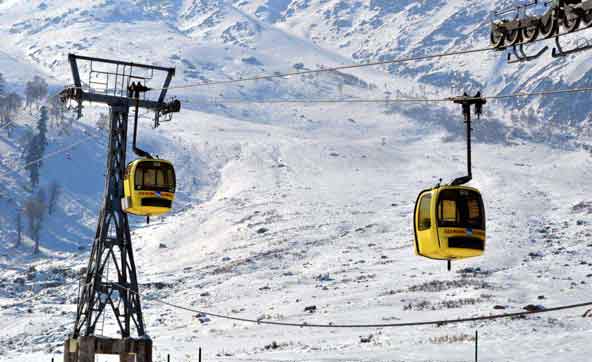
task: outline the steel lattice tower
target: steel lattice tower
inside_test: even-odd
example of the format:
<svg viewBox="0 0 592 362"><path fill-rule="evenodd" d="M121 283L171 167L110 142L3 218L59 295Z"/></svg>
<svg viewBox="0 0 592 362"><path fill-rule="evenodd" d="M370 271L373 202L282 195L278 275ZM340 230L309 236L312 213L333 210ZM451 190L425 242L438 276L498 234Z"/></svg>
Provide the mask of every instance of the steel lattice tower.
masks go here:
<svg viewBox="0 0 592 362"><path fill-rule="evenodd" d="M107 160L107 173L105 183L105 196L100 214L95 238L78 306L76 322L73 337L95 335L96 326L105 308L109 306L113 309L122 337L131 337L131 320L139 337L145 335L141 306L138 296L138 287L127 214L123 212L120 201L123 197L123 179L126 166L126 155L128 108L126 105L112 105L110 111L109 142ZM104 279L105 266L110 262L115 266L117 277L116 283L110 283Z"/></svg>
<svg viewBox="0 0 592 362"><path fill-rule="evenodd" d="M75 85L62 91L62 100L67 101L76 101L80 111L83 101L89 101L107 104L110 109L110 121L104 197L88 266L81 282L76 320L72 335L65 343L64 362L94 362L96 354L120 354L120 361L152 362L152 342L146 333L143 318L128 218L127 214L123 212L121 201L124 196L123 181L127 166L126 159L129 107L145 108L155 111L155 125L158 125L159 117L180 110L180 102L164 103L166 92L174 73L174 68L165 68L98 58L84 57L70 54L69 58ZM133 100L131 90L136 82L146 88L145 83L153 79L155 71L165 72L164 84L157 101L140 100L138 94ZM106 310L111 310L119 328L120 338L107 338L96 334L98 321L105 316ZM78 70L78 61L90 62L88 89L83 89ZM112 68L108 71L95 68L98 64ZM114 281L108 278L115 273ZM105 271L111 267L112 272ZM98 85L100 89L92 88Z"/></svg>

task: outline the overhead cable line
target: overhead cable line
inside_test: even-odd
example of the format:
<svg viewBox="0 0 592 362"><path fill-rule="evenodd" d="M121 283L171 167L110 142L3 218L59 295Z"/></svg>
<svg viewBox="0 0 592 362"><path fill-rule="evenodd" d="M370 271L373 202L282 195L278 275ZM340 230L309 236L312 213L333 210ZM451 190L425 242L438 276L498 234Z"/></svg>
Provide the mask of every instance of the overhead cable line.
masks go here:
<svg viewBox="0 0 592 362"><path fill-rule="evenodd" d="M7 128L13 124L14 122L10 119L6 122L1 126L0 125L0 130Z"/></svg>
<svg viewBox="0 0 592 362"><path fill-rule="evenodd" d="M93 135L89 135L89 136L71 144L50 153L38 159L29 162L19 167L4 172L0 172L0 175L4 175L9 174L14 172L18 172L26 168L31 165L50 158L54 157L58 155L66 152L74 148L79 145L94 139L97 140Z"/></svg>
<svg viewBox="0 0 592 362"><path fill-rule="evenodd" d="M329 323L323 324L303 322L301 323L271 321L262 319L243 318L209 312L175 304L156 298L151 300L173 308L211 317L240 322L264 325L305 328L326 328L333 329L344 328L349 329L372 328L389 328L434 325L439 326L471 322L521 317L528 315L540 314L572 309L592 306L592 302L579 303L531 311L516 312L464 318L426 321L412 322L388 323L352 324L339 324ZM141 297L141 293L135 291L117 283L112 283L120 288L124 289Z"/></svg>
<svg viewBox="0 0 592 362"><path fill-rule="evenodd" d="M1 126L0 125L0 130L7 128L12 125L16 125L15 121L11 118ZM32 117L33 116L37 116L40 114L38 113L34 114L30 113Z"/></svg>
<svg viewBox="0 0 592 362"><path fill-rule="evenodd" d="M223 80L206 81L197 83L192 83L164 88L158 88L150 89L153 91L191 88L204 86L221 85L250 81L267 80L277 78L283 78L292 76L296 76L338 71L383 65L397 64L401 63L439 58L490 51L495 50L493 47L488 47L484 48L480 48L447 52L418 56L403 57L392 60L369 62L358 64L353 64L331 67L324 67L316 69L291 72L270 74L248 77Z"/></svg>
<svg viewBox="0 0 592 362"><path fill-rule="evenodd" d="M224 99L204 101L192 101L184 98L184 103L197 104L209 104L213 105L220 104L311 104L356 103L435 103L452 101L455 97L446 97L444 98L394 98L372 99L353 98L347 99L305 99L301 98L287 99L256 99L252 100L240 99ZM247 78L241 78L232 80L207 82L196 84L191 84L175 87L170 87L165 89L177 89L219 84L224 84L240 82L284 77L289 76L316 73L326 71L332 71L338 69L350 69L356 67L369 66L399 62L410 61L413 59L426 59L481 51L492 50L495 48L482 48L462 52L462 51L412 58L407 58L391 61L359 64L340 67L328 68L299 72L288 73ZM592 87L585 87L583 88L577 88L553 90L549 90L534 92L519 92L507 95L483 96L482 98L488 100L497 100L513 98L521 98L561 94L569 93L592 92ZM76 87L70 87L67 89L83 89ZM159 90L156 87L149 90ZM131 100L131 97L122 97Z"/></svg>
<svg viewBox="0 0 592 362"><path fill-rule="evenodd" d="M183 89L206 86L231 84L251 81L266 80L295 76L354 69L384 65L396 64L433 59L492 51L501 51L497 47L487 47L438 53L418 56L411 56L398 58L390 60L378 61L329 67L322 66L316 69L298 71L281 73L265 74L254 76L222 80L215 80L184 84L159 88L152 88L148 91L157 91L177 89ZM528 45L548 40L547 38L541 38L528 42L520 42L515 45ZM566 32L555 35L560 36L576 33L585 29L581 28L571 32ZM82 89L82 87L76 87L72 86L67 89Z"/></svg>
<svg viewBox="0 0 592 362"><path fill-rule="evenodd" d="M530 92L518 92L513 94L505 95L492 96L488 96L482 97L488 100L495 100L513 98L527 97L552 95L572 93L588 92L592 92L592 87L586 87L582 88L571 88L554 90L550 90Z"/></svg>
<svg viewBox="0 0 592 362"><path fill-rule="evenodd" d="M359 98L351 98L333 99L329 98L311 99L302 98L270 99L239 99L235 98L229 99L225 99L221 98L202 101L197 100L183 99L184 104L207 105L228 104L314 104L351 103L430 103L449 102L454 100L458 96L450 96L441 98L380 98L369 99ZM592 92L592 87L585 87L581 88L570 88L554 90L549 90L529 92L518 92L504 95L482 96L481 98L487 100L499 100L515 98L525 98L539 96L544 96L575 93Z"/></svg>
<svg viewBox="0 0 592 362"><path fill-rule="evenodd" d="M316 69L291 72L282 73L266 74L256 76L235 78L233 79L207 81L167 87L163 88L154 88L153 91L190 88L206 86L231 84L243 82L263 80L268 80L276 78L283 78L293 76L305 75L361 68L403 63L455 56L469 54L492 51L499 51L500 49L491 46L489 47L453 51L417 56L402 57L390 60L369 62L357 64L353 64L330 67L323 67ZM547 38L540 38L533 41L516 43L516 45L528 45L548 40ZM579 29L575 31L561 33L556 36L572 34L585 29Z"/></svg>
<svg viewBox="0 0 592 362"><path fill-rule="evenodd" d="M447 97L443 98L395 98L373 99L354 98L334 99L307 99L303 98L283 99L255 99L251 100L243 99L225 99L205 101L204 102L185 100L184 103L195 104L209 104L213 105L220 104L309 104L313 104L352 103L433 103L454 101L457 97ZM519 92L505 95L483 96L480 99L491 100L499 100L515 98L524 98L538 96L543 96L587 92L592 92L592 87L586 87L582 88L572 88L553 90L549 90L530 92Z"/></svg>
<svg viewBox="0 0 592 362"><path fill-rule="evenodd" d="M419 98L413 99L390 99L386 98L382 99L366 99L362 98L340 99L318 99L294 98L292 99L254 99L250 100L232 99L225 99L205 101L185 101L184 104L205 105L247 104L349 104L373 104L411 103L431 103L448 102L452 99L444 98L423 99Z"/></svg>
<svg viewBox="0 0 592 362"><path fill-rule="evenodd" d="M260 104L288 104L292 103L299 104L305 103L317 104L321 104L325 103L329 104L336 103L424 103L447 102L451 100L447 98L435 98L431 99L427 98L423 99L424 98L395 98L391 99L387 98L381 99L361 99L354 98L346 99L315 99L295 98L293 99L256 99L252 100L232 99L224 99L201 102L188 101L184 103L203 104L209 104L213 105L220 104L247 104L251 103Z"/></svg>

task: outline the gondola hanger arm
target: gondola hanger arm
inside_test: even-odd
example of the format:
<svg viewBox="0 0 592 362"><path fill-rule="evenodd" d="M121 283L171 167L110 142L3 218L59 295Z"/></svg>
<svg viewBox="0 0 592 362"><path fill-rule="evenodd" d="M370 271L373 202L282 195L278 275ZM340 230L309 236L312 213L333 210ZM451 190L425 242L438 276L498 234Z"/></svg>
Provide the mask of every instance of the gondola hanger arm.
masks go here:
<svg viewBox="0 0 592 362"><path fill-rule="evenodd" d="M467 175L457 178L452 181L451 185L456 186L466 184L472 180L471 133L472 130L471 125L471 107L475 106L475 114L479 120L483 110L483 105L487 103L486 99L481 96L481 92L477 92L476 96L470 96L465 92L463 96L450 98L451 101L462 106L462 110L466 129L467 155Z"/></svg>
<svg viewBox="0 0 592 362"><path fill-rule="evenodd" d="M132 149L134 153L140 157L152 159L153 157L147 152L137 147L137 135L138 123L139 111L140 93L145 93L151 89L139 82L133 82L128 88L129 97L133 98L135 102L134 121L133 140Z"/></svg>

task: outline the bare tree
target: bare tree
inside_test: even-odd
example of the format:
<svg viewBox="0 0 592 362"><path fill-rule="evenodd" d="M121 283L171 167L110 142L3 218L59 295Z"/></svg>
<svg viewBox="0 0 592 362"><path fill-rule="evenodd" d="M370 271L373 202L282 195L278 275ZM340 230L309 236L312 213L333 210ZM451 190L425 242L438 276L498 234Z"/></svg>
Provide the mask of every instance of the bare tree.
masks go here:
<svg viewBox="0 0 592 362"><path fill-rule="evenodd" d="M60 99L58 95L53 96L49 97L48 101L50 121L52 126L55 127L59 125L63 119L66 110L65 106Z"/></svg>
<svg viewBox="0 0 592 362"><path fill-rule="evenodd" d="M31 238L34 242L34 254L38 254L40 250L40 233L42 226L46 209L46 203L44 190L40 189L38 193L33 197L29 198L25 203L24 208L24 212L28 220L29 231Z"/></svg>
<svg viewBox="0 0 592 362"><path fill-rule="evenodd" d="M46 97L48 93L48 84L43 78L39 76L35 76L32 81L27 82L25 87L26 105L30 110L32 103L37 103L37 108L39 108L39 104L38 102Z"/></svg>
<svg viewBox="0 0 592 362"><path fill-rule="evenodd" d="M96 126L98 130L102 131L108 129L109 123L109 117L108 115L104 113L100 113L99 117L96 122Z"/></svg>
<svg viewBox="0 0 592 362"><path fill-rule="evenodd" d="M60 196L61 192L61 188L57 182L53 181L49 184L48 189L48 204L47 202L48 215L52 215L55 209L56 204Z"/></svg>
<svg viewBox="0 0 592 362"><path fill-rule="evenodd" d="M12 92L7 95L7 107L10 112L15 112L19 110L22 106L23 101L22 97L19 94Z"/></svg>
<svg viewBox="0 0 592 362"><path fill-rule="evenodd" d="M21 106L22 102L22 98L17 94L13 92L0 97L0 127L7 129L9 134L13 126L12 122L14 117L18 111Z"/></svg>

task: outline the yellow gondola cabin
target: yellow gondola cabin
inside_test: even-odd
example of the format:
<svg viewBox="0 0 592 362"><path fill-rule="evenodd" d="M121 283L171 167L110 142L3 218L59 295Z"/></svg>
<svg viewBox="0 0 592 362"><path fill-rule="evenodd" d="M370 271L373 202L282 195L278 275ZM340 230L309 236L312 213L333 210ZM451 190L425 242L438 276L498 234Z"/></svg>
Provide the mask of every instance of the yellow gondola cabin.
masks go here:
<svg viewBox="0 0 592 362"><path fill-rule="evenodd" d="M127 213L142 216L156 216L164 214L171 211L175 195L176 182L174 168L171 162L165 160L145 158L133 161L127 166L124 177L124 190L125 196L122 202L123 210Z"/></svg>
<svg viewBox="0 0 592 362"><path fill-rule="evenodd" d="M432 189L425 190L420 193L416 202L414 216L415 242L416 254L429 258L443 260L453 260L480 256L484 253L486 236L485 217L484 205L480 192L476 189L464 186L438 186Z"/></svg>

